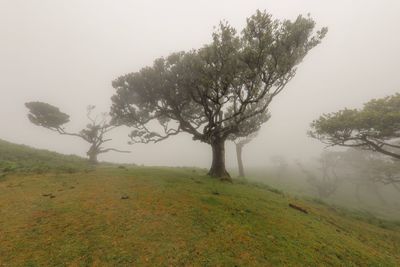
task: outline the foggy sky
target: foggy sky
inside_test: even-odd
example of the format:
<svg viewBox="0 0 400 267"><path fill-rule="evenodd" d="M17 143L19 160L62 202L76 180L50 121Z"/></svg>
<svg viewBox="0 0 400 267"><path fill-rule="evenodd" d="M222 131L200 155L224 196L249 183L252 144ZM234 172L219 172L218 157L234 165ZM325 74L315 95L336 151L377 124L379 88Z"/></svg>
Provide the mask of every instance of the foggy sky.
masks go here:
<svg viewBox="0 0 400 267"><path fill-rule="evenodd" d="M244 26L246 17L252 15L256 9L265 9L279 19L289 18L294 19L297 15L310 13L317 23L317 27L328 26L329 32L321 44L312 50L298 67L297 75L274 101L270 107L272 118L263 127L257 139L244 148L245 165L260 166L267 164L271 155L282 154L292 159L309 157L318 154L323 147L318 141L311 139L306 135L310 122L324 112L331 112L346 107L359 107L369 99L387 96L400 90L399 62L400 58L400 1L393 0L379 1L354 0L330 1L313 0L239 1L182 1L63 0L0 0L0 139L64 153L84 156L89 144L77 138L59 135L46 129L31 124L26 117L27 111L23 104L28 101L45 101L58 107L72 118L66 128L76 132L86 125L86 106L90 104L96 105L99 111L108 111L114 90L111 86L111 81L121 75L134 71L151 64L155 58L167 55L172 52L197 48L211 41L212 28L224 18L240 31ZM211 150L208 145L190 140L191 136L185 133L157 144L127 146L129 130L121 128L111 133L113 147L132 150L131 154L108 153L100 156L100 160L155 165L195 166L208 167L211 160ZM227 167L237 166L233 144L227 144Z"/></svg>

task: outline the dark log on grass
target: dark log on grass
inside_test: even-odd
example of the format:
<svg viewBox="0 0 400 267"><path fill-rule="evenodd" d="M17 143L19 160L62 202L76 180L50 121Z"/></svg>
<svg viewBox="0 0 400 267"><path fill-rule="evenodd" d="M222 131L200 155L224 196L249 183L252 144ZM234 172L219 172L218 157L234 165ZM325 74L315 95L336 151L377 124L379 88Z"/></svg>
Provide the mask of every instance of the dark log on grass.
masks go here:
<svg viewBox="0 0 400 267"><path fill-rule="evenodd" d="M301 207L291 203L289 203L289 207L293 208L294 209L298 210L306 214L308 214L308 211L305 209Z"/></svg>

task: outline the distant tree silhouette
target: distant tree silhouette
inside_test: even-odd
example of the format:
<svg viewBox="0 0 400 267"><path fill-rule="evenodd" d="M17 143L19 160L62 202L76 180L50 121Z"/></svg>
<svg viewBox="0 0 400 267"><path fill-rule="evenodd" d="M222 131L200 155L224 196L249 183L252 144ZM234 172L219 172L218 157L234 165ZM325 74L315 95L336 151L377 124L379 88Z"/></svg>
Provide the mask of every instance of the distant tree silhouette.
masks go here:
<svg viewBox="0 0 400 267"><path fill-rule="evenodd" d="M288 163L286 159L283 156L279 155L273 155L270 159L273 164L275 165L277 176L278 178L282 178L283 174L284 174L288 167Z"/></svg>
<svg viewBox="0 0 400 267"><path fill-rule="evenodd" d="M334 194L337 190L341 181L337 173L338 165L341 160L341 152L324 151L318 160L319 166L318 171L315 171L305 168L302 163L298 161L297 164L303 173L307 177L307 181L310 185L316 192L320 198L326 198Z"/></svg>
<svg viewBox="0 0 400 267"><path fill-rule="evenodd" d="M244 146L251 142L255 138L256 138L263 123L269 120L270 116L269 112L262 112L258 116L254 116L248 119L242 123L240 129L235 133L228 136L228 140L235 142L236 153L238 165L239 177L245 177L245 173L243 164L242 155L243 150Z"/></svg>

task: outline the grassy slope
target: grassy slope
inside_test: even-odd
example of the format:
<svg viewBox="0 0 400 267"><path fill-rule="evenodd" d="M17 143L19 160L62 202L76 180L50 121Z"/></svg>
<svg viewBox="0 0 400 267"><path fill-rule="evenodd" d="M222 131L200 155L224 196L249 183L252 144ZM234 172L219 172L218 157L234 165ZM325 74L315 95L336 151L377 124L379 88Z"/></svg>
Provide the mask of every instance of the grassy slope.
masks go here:
<svg viewBox="0 0 400 267"><path fill-rule="evenodd" d="M328 207L303 200L296 200L269 189L241 183L222 183L207 177L199 170L164 168L135 168L127 169L106 167L89 173L57 174L34 174L30 175L12 174L0 181L0 266L92 266L180 266L184 265L199 266L274 266L278 265L295 266L303 265L312 266L338 265L343 266L400 266L400 231L397 227L386 229L342 215ZM287 206L290 201L309 209L310 213L304 214ZM43 193L52 193L56 198L43 197ZM122 200L121 195L127 195L130 199Z"/></svg>
<svg viewBox="0 0 400 267"><path fill-rule="evenodd" d="M0 139L0 174L18 172L32 172L41 173L51 171L72 172L88 168L87 161L80 157L72 155L64 155L46 150L40 150L32 148L28 146L14 144Z"/></svg>
<svg viewBox="0 0 400 267"><path fill-rule="evenodd" d="M393 266L400 265L400 230L396 225L386 229L342 214L326 206L303 200L293 199L268 188L237 182L233 184L223 183L207 177L200 170L169 168L116 168L111 165L90 172L86 160L75 156L67 156L10 143L0 140L0 224L0 266L75 266L188 265L203 266L226 265L230 266L319 265L360 265ZM298 204L311 211L308 215L288 207L289 201ZM122 200L121 195L126 195L130 199ZM53 199L42 194L53 194Z"/></svg>

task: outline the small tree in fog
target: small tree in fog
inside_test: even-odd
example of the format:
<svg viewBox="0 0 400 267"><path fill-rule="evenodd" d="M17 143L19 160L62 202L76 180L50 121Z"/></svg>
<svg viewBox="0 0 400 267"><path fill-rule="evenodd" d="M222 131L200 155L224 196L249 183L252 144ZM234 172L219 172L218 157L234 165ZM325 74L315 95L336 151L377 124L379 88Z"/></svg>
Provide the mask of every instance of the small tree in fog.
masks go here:
<svg viewBox="0 0 400 267"><path fill-rule="evenodd" d="M271 15L257 10L256 14L247 19L247 23L240 35L227 22L222 22L212 36L212 42L197 50L174 53L167 57L155 60L153 66L120 77L113 82L113 86L117 91L113 97L112 114L116 120L129 126L134 126L135 130L129 135L133 143L158 142L182 132L189 133L196 140L209 144L212 149L212 164L208 173L212 176L230 179L225 167L225 142L230 135L238 134L246 121L256 116L267 118L266 113L269 105L295 75L296 67L313 47L317 46L328 31L324 28L314 34L315 22L309 17L298 16L294 21L285 20L281 21L273 20ZM159 127L155 129L157 123Z"/></svg>
<svg viewBox="0 0 400 267"><path fill-rule="evenodd" d="M29 102L24 105L29 109L28 119L34 124L48 129L57 132L62 135L76 136L84 140L90 144L90 147L87 153L90 163L97 164L97 155L111 151L129 153L129 151L123 151L113 148L103 148L102 145L112 139L104 137L106 134L117 126L111 122L107 113L104 113L93 116L92 112L95 108L95 106L88 106L86 115L89 121L86 127L77 133L72 133L65 130L64 125L69 122L69 115L62 112L56 107L43 102Z"/></svg>
<svg viewBox="0 0 400 267"><path fill-rule="evenodd" d="M358 148L378 152L396 159L400 159L400 146L398 143L400 136L400 93L380 99L374 99L366 103L362 109L344 109L334 113L324 114L318 119L312 122L311 127L310 136L317 139L330 146L340 146Z"/></svg>
<svg viewBox="0 0 400 267"><path fill-rule="evenodd" d="M385 202L379 191L377 185L390 185L400 191L400 167L397 160L387 156L370 151L357 149L350 149L342 153L343 163L342 169L346 170L349 181L355 184L356 190L356 197L360 201L359 192L361 188L366 188L375 194L381 202Z"/></svg>
<svg viewBox="0 0 400 267"><path fill-rule="evenodd" d="M324 151L318 160L318 168L314 171L304 167L301 162L297 162L297 164L303 173L307 177L307 181L310 185L316 192L320 198L326 198L332 195L336 192L338 188L340 183L340 179L337 173L337 167L341 160L341 152L330 152Z"/></svg>
<svg viewBox="0 0 400 267"><path fill-rule="evenodd" d="M279 155L275 155L270 158L270 159L273 164L275 167L278 179L279 178L283 177L282 176L286 171L288 167L288 163L286 159L283 156Z"/></svg>

